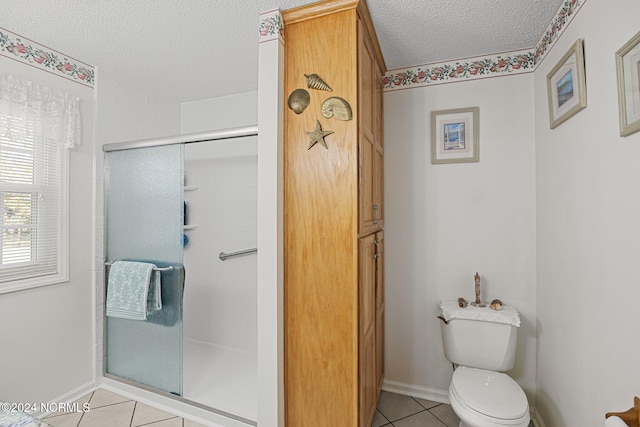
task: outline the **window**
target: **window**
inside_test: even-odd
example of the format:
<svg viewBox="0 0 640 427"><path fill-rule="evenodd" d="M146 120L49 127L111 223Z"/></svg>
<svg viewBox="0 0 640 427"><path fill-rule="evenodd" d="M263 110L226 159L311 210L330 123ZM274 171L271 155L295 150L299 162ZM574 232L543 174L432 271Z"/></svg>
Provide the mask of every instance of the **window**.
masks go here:
<svg viewBox="0 0 640 427"><path fill-rule="evenodd" d="M67 222L68 151L63 148L78 135L79 117L78 98L6 76L0 76L0 293L57 283L68 280L68 226ZM73 135L67 135L70 128Z"/></svg>

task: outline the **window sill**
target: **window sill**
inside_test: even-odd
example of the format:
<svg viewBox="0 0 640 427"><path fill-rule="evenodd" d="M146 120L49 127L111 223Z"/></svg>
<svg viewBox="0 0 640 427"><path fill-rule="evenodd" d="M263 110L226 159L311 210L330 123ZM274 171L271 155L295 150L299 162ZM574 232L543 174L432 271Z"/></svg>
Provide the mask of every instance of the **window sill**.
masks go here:
<svg viewBox="0 0 640 427"><path fill-rule="evenodd" d="M19 280L0 284L0 295L30 289L68 282L68 276L65 274L48 275L48 276Z"/></svg>

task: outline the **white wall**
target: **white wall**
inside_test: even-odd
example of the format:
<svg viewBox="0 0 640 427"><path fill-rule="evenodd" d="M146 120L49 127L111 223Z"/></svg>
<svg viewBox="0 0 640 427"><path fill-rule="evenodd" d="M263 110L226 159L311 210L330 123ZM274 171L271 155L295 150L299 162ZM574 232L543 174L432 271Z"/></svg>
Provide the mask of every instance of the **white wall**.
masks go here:
<svg viewBox="0 0 640 427"><path fill-rule="evenodd" d="M258 112L257 103L257 92L254 91L226 96L183 103L181 109L181 133L191 133L237 127L245 126L256 125Z"/></svg>
<svg viewBox="0 0 640 427"><path fill-rule="evenodd" d="M283 247L283 187L284 81L284 43L277 34L259 42L258 99L258 124L259 128L258 145L258 279L258 382L257 386L258 406L258 425L284 427L284 363L283 346L284 336L283 313L284 264ZM261 19L273 14L275 18L281 18L278 11L261 14Z"/></svg>
<svg viewBox="0 0 640 427"><path fill-rule="evenodd" d="M180 104L164 98L150 89L134 85L103 70L99 69L97 74L96 97L97 122L95 160L95 195L96 212L94 227L96 246L94 271L96 291L95 307L96 329L95 351L97 379L102 378L103 362L104 270L104 226L105 222L104 201L104 154L102 150L103 144L180 134Z"/></svg>
<svg viewBox="0 0 640 427"><path fill-rule="evenodd" d="M521 384L532 402L535 390L536 316L535 186L533 99L533 75L527 74L385 93L385 193L386 373L385 388L422 396L436 400L445 400L452 371L443 354L437 308L438 300L463 298L474 300L474 273L479 272L482 279L482 295L484 300L500 299L520 312L522 320L519 336L517 362L511 375ZM480 163L432 165L430 159L430 111L479 106Z"/></svg>
<svg viewBox="0 0 640 427"><path fill-rule="evenodd" d="M45 402L62 397L75 390L85 390L93 384L93 364L92 339L93 335L91 254L92 250L92 189L91 180L93 171L94 93L92 89L52 74L0 56L0 68L2 72L49 87L75 94L81 98L82 134L82 145L70 151L70 186L69 190L70 258L69 282L0 295L0 335L2 339L0 355L0 399L6 402Z"/></svg>
<svg viewBox="0 0 640 427"><path fill-rule="evenodd" d="M535 117L537 178L538 338L537 406L548 427L574 426L591 427L602 426L605 412L628 409L640 386L640 348L638 338L640 288L638 280L640 198L638 188L640 180L640 132L625 138L619 137L615 60L613 54L637 32L640 3L635 0L619 0L614 7L610 3L590 0L586 3L535 73ZM585 47L588 107L554 130L550 130L547 109L546 75L559 59L579 37L584 39Z"/></svg>

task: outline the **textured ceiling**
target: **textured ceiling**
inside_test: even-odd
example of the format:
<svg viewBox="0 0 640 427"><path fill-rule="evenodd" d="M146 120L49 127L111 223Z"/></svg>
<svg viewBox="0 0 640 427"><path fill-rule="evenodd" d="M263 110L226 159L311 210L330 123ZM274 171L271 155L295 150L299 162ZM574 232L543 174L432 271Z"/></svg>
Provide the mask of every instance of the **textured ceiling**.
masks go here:
<svg viewBox="0 0 640 427"><path fill-rule="evenodd" d="M259 13L279 8L286 9L313 2L309 0L109 0L89 1L67 0L0 0L0 26L8 30L98 67L103 72L156 90L171 100L182 102L257 90L258 37ZM465 2L446 0L367 0L388 69L394 69L474 56L530 48L534 46L563 0L470 0Z"/></svg>

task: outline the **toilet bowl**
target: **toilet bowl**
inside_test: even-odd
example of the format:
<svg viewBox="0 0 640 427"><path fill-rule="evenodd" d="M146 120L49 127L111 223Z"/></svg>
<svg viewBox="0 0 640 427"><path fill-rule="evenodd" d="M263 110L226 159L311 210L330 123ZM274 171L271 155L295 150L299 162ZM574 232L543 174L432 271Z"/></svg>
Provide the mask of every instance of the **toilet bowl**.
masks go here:
<svg viewBox="0 0 640 427"><path fill-rule="evenodd" d="M449 389L449 397L452 408L461 420L460 427L496 427L500 426L527 427L530 421L528 402L525 394L518 384L506 374L498 372L474 368L458 367L454 372Z"/></svg>
<svg viewBox="0 0 640 427"><path fill-rule="evenodd" d="M505 306L499 312L486 307L461 307L454 301L441 301L439 305L443 346L445 357L456 367L449 388L449 399L453 410L460 419L460 427L527 427L530 421L528 401L522 388L510 377L505 373L513 368L515 364L517 333L520 323L519 313L511 307Z"/></svg>

